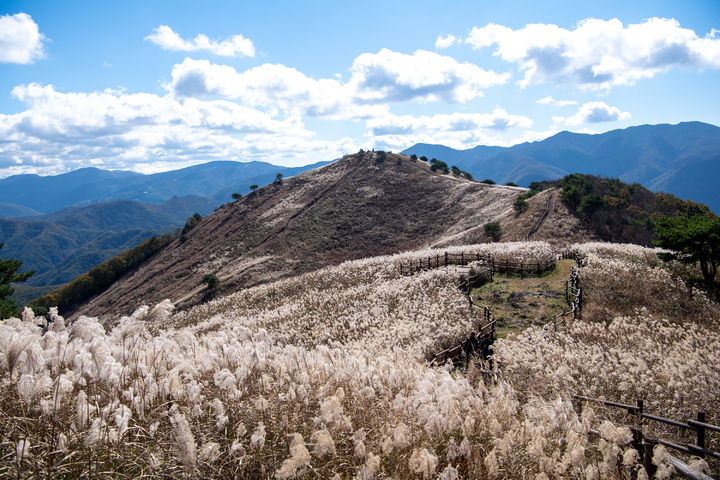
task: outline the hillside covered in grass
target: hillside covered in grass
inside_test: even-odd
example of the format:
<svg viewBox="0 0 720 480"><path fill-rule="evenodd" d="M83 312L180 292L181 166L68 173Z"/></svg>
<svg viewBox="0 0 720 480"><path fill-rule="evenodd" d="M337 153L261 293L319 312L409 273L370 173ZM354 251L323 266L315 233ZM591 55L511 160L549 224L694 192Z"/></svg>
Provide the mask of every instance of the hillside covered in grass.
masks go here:
<svg viewBox="0 0 720 480"><path fill-rule="evenodd" d="M456 288L461 273L450 267L401 277L398 265L445 251L427 250L350 261L299 276L262 284L174 315L171 301L140 309L107 332L96 319L83 317L69 324L52 312L45 332L31 313L0 323L2 402L0 471L7 476L168 476L231 478L624 478L644 472L632 450L624 413L572 402L573 393L629 403L643 397L648 413L683 419L705 410L707 423L719 424L720 366L717 359L720 307L702 291L686 286L687 267L660 261L655 250L631 245L581 244L570 247L585 259L578 270L585 293L582 317L549 330L527 321L519 331L496 342L493 375L484 376L472 365L466 370L427 367L428 355L455 343L477 328L483 317ZM547 242L462 245L450 251L489 254L496 258L536 260L557 254ZM650 426L646 432L681 442L678 432ZM496 274L494 289L506 289L513 279ZM661 476L671 471L666 456L657 455ZM717 470L719 465L694 462L692 468ZM720 450L717 437L709 439L708 449ZM529 282L546 283L561 271ZM517 301L531 308L529 298Z"/></svg>

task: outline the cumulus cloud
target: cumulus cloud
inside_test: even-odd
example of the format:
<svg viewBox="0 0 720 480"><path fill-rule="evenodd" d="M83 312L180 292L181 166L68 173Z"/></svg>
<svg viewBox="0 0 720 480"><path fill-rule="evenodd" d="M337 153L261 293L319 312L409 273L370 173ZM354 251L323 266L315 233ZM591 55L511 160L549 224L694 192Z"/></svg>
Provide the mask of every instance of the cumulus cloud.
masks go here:
<svg viewBox="0 0 720 480"><path fill-rule="evenodd" d="M255 48L252 41L240 35L235 35L228 39L221 42L210 40L206 35L202 34L197 35L194 40L190 41L182 38L168 26L162 25L154 29L154 33L144 38L158 45L165 50L182 51L190 51L207 50L216 55L238 57L236 56L255 57Z"/></svg>
<svg viewBox="0 0 720 480"><path fill-rule="evenodd" d="M501 75L469 63L459 63L455 59L432 52L420 50L411 55L391 51L383 48L378 54L365 53L356 58L351 69L352 73L351 85L360 99L370 102L399 102L411 100L431 102L462 103L483 95L482 90L494 85L506 83L510 76L509 72Z"/></svg>
<svg viewBox="0 0 720 480"><path fill-rule="evenodd" d="M575 105L579 102L567 100L556 100L551 96L549 96L536 101L536 103L543 104L547 104L559 107L570 105Z"/></svg>
<svg viewBox="0 0 720 480"><path fill-rule="evenodd" d="M439 143L456 148L470 148L479 144L490 145L505 145L499 133L511 127L529 128L534 123L527 117L509 114L504 109L495 109L492 113L484 114L472 114L458 113L416 117L408 115L402 116L390 115L367 121L368 135L373 141L372 146L377 146L401 149L416 143ZM488 134L487 130L498 132L494 134Z"/></svg>
<svg viewBox="0 0 720 480"><path fill-rule="evenodd" d="M585 123L595 123L626 120L631 118L631 114L627 112L623 112L616 107L610 107L603 102L590 102L582 105L579 109L578 113L564 120L566 125L579 125Z"/></svg>
<svg viewBox="0 0 720 480"><path fill-rule="evenodd" d="M275 105L285 110L298 110L306 115L335 119L364 119L385 115L388 111L388 103L411 101L461 103L483 95L482 90L493 85L505 83L510 74L497 74L468 63L460 63L451 58L420 50L411 55L402 54L383 49L377 54L362 54L352 63L350 80L345 84L338 78L313 79L294 69L281 65L265 64L240 73L232 67L188 58L173 68L171 82L165 86L175 95L181 97L238 99L249 105Z"/></svg>
<svg viewBox="0 0 720 480"><path fill-rule="evenodd" d="M447 35L439 35L435 43L436 49L440 49L447 48L460 41L453 35L449 34Z"/></svg>
<svg viewBox="0 0 720 480"><path fill-rule="evenodd" d="M23 13L19 13L14 15L6 15L0 16L0 62L5 63L31 64L36 60L44 57L44 44L45 36L39 31L39 27L32 19L30 15Z"/></svg>
<svg viewBox="0 0 720 480"><path fill-rule="evenodd" d="M170 95L132 94L112 90L90 93L61 93L50 85L29 84L16 87L12 92L13 96L27 104L27 111L12 115L0 115L0 165L9 166L5 173L51 172L55 169L76 168L100 163L107 168L129 168L143 172L161 165L193 164L218 159L247 160L260 157L264 160L282 159L284 164L303 164L320 159L336 157L355 148L350 138L343 138L333 142L313 140L314 133L306 130L299 117L274 118L271 114L223 100L202 101L190 98L179 101Z"/></svg>
<svg viewBox="0 0 720 480"><path fill-rule="evenodd" d="M423 116L417 117L409 115L402 116L390 115L368 121L367 125L373 135L404 134L415 133L419 131L449 132L464 131L471 131L483 129L502 131L510 127L530 128L533 123L528 117L508 114L504 109L495 109L491 114L467 114L463 113L439 114L432 116Z"/></svg>
<svg viewBox="0 0 720 480"><path fill-rule="evenodd" d="M282 65L266 64L238 73L233 67L213 64L207 61L187 58L182 63L174 66L172 73L172 82L165 86L176 96L182 98L209 98L214 97L240 100L245 104L255 106L274 106L284 110L315 117L322 117L332 119L350 119L354 120L374 117L385 114L388 110L387 106L361 104L354 102L352 89L336 79L324 79L316 80L303 74L295 69Z"/></svg>
<svg viewBox="0 0 720 480"><path fill-rule="evenodd" d="M524 73L524 78L516 83L523 87L548 82L573 84L585 90L609 89L617 85L630 85L641 79L650 77L674 67L684 67L697 69L720 68L720 38L715 38L714 32L704 37L699 37L693 30L681 28L679 22L673 19L651 18L639 24L624 25L617 18L607 21L589 18L581 22L573 29L569 30L550 24L530 24L517 31L501 25L491 24L481 28L474 27L466 41L476 49L495 45L496 49L493 54L506 61L519 64Z"/></svg>

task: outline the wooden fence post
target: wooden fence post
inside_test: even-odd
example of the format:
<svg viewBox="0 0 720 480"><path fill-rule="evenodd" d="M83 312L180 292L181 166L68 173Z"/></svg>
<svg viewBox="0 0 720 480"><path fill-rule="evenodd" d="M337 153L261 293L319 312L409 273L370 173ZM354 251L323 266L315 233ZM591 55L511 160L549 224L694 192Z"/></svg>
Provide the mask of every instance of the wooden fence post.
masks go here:
<svg viewBox="0 0 720 480"><path fill-rule="evenodd" d="M651 478L655 475L657 468L652 462L653 452L654 447L657 443L656 439L646 437L643 444L643 465L647 473L649 478Z"/></svg>
<svg viewBox="0 0 720 480"><path fill-rule="evenodd" d="M523 266L523 262L521 259L520 266L520 271L521 279L525 278L524 277Z"/></svg>
<svg viewBox="0 0 720 480"><path fill-rule="evenodd" d="M701 427L698 427L697 436L697 446L702 449L705 449L705 428ZM697 421L705 424L705 412L697 412ZM702 453L698 453L702 457L706 456Z"/></svg>

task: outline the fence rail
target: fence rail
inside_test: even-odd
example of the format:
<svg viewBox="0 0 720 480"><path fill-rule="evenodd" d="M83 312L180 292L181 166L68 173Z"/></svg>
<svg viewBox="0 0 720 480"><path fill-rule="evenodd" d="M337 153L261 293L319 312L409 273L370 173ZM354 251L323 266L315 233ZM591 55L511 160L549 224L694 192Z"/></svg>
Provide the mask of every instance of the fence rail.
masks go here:
<svg viewBox="0 0 720 480"><path fill-rule="evenodd" d="M628 413L637 417L639 425L643 419L651 420L680 428L696 432L697 438L696 444L679 445L656 437L644 435L640 427L630 426L633 436L633 447L637 449L649 476L655 475L655 467L652 463L652 449L657 443L685 453L703 457L708 456L720 459L720 453L706 449L706 431L720 432L720 427L705 423L705 412L697 412L697 420L689 420L683 422L648 414L643 412L644 400L638 400L635 406L618 403L605 400L577 395L573 395L574 399L595 403L600 403L612 407L626 409ZM680 469L687 478L702 478L685 472Z"/></svg>
<svg viewBox="0 0 720 480"><path fill-rule="evenodd" d="M522 261L518 262L509 260L496 260L490 256L482 255L478 253L469 253L451 254L446 252L442 255L439 254L405 264L400 264L400 271L401 275L411 275L420 271L443 267L449 265L457 265L464 266L474 262L480 262L484 265L492 268L492 273L519 274L522 278L526 275L539 275L556 268L556 259L551 259L547 261L527 262Z"/></svg>
<svg viewBox="0 0 720 480"><path fill-rule="evenodd" d="M455 265L464 266L474 262L489 262L492 258L488 255L482 255L478 253L467 253L453 254L445 252L443 255L438 254L434 256L430 256L425 259L421 259L404 265L400 264L400 271L401 275L411 275L417 272L450 265Z"/></svg>

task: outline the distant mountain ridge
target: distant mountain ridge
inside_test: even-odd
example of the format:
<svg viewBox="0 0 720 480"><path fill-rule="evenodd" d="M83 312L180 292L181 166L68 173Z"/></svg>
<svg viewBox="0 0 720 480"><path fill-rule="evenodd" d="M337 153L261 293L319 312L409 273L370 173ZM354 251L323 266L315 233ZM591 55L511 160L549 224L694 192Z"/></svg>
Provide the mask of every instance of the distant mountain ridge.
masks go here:
<svg viewBox="0 0 720 480"><path fill-rule="evenodd" d="M400 153L431 156L469 172L477 179L489 178L499 183L514 182L525 187L532 181L553 180L571 173L586 173L619 178L627 183L637 182L654 191L664 191L685 199L707 204L715 213L720 212L720 127L700 122L686 122L677 124L644 125L593 135L563 131L542 141L516 145L508 148L479 146L468 150L456 150L438 145L416 144Z"/></svg>
<svg viewBox="0 0 720 480"><path fill-rule="evenodd" d="M230 200L230 194L236 192L244 194L250 191L250 184L264 185L271 182L279 172L286 177L329 163L322 162L300 167L282 167L263 162L216 161L177 170L148 175L127 171L109 171L91 167L53 176L17 175L0 180L0 201L16 207L22 206L44 213L50 213L69 206L81 206L124 199L147 203L163 203L175 196L180 197L190 195L210 198L224 202ZM4 218L20 216L13 214Z"/></svg>
<svg viewBox="0 0 720 480"><path fill-rule="evenodd" d="M2 256L23 260L22 270L35 270L36 274L27 281L26 285L40 286L61 284L70 281L94 266L142 242L150 237L172 232L174 228L182 227L188 217L197 212L204 216L210 214L221 203L215 200L193 196L172 198L163 204L142 203L128 200L120 200L81 207L69 207L47 215L10 219L0 218L0 242L4 243Z"/></svg>

